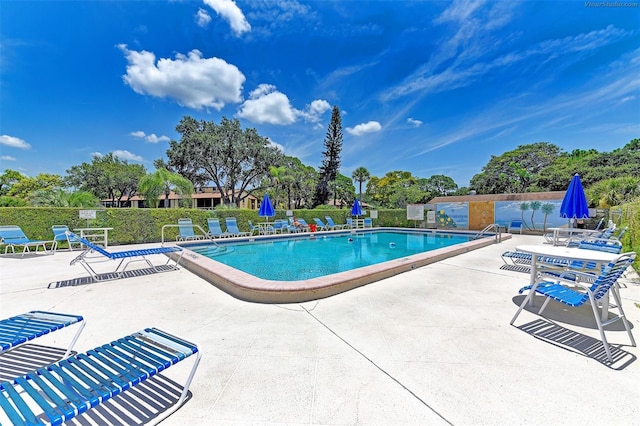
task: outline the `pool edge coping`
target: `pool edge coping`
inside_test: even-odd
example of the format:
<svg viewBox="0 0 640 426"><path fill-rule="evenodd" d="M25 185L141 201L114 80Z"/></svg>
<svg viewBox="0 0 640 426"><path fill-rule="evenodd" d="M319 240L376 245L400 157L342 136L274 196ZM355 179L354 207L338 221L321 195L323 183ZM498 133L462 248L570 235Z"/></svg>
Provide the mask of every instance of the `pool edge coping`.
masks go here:
<svg viewBox="0 0 640 426"><path fill-rule="evenodd" d="M259 278L196 253L183 246L185 251L181 263L186 269L206 280L218 288L238 299L250 302L272 304L301 303L329 297L421 267L480 248L495 244L493 236L478 239L450 246L352 270L305 280L291 281L268 280ZM502 239L511 239L511 234L501 234ZM403 228L404 232L412 230Z"/></svg>

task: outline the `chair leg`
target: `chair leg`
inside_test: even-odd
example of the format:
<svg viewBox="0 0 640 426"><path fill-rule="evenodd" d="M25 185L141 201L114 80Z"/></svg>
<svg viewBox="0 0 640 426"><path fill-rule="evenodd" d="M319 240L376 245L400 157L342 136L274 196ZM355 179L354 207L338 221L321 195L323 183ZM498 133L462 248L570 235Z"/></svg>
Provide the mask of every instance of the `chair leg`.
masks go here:
<svg viewBox="0 0 640 426"><path fill-rule="evenodd" d="M539 315L542 315L542 313L547 306L548 304L551 299L552 298L548 297L545 300L545 301L542 306L538 312Z"/></svg>
<svg viewBox="0 0 640 426"><path fill-rule="evenodd" d="M611 293L612 292L619 311L619 316L622 320L625 328L630 339L632 346L636 347L636 343L631 331L630 325L623 310L620 297L619 290L615 284L611 289Z"/></svg>
<svg viewBox="0 0 640 426"><path fill-rule="evenodd" d="M600 313L597 305L592 293L589 291L590 306L591 304L592 309L598 328L604 348L607 355L607 358L610 363L614 361L606 338L604 330L603 325L600 318Z"/></svg>
<svg viewBox="0 0 640 426"><path fill-rule="evenodd" d="M533 289L531 289L519 307L519 308L516 313L512 319L509 325L513 325L513 324L523 309L530 299L532 299L535 292Z"/></svg>

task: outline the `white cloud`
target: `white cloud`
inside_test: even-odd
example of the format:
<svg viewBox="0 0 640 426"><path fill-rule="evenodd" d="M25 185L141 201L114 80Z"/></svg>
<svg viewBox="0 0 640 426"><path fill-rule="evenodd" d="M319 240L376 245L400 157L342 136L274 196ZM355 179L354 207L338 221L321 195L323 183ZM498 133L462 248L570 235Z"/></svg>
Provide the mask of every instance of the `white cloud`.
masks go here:
<svg viewBox="0 0 640 426"><path fill-rule="evenodd" d="M136 132L131 132L130 135L134 137L144 139L146 142L151 143L155 143L167 141L170 141L170 138L164 135L159 137L155 134L154 133L147 135L142 131L134 131Z"/></svg>
<svg viewBox="0 0 640 426"><path fill-rule="evenodd" d="M275 86L266 84L261 84L249 94L250 98L243 103L238 114L239 117L244 118L256 123L266 123L280 125L290 124L294 123L299 112L292 107L287 96L281 92L277 91Z"/></svg>
<svg viewBox="0 0 640 426"><path fill-rule="evenodd" d="M15 148L24 149L29 149L32 147L27 142L19 138L7 135L1 135L0 138L0 144Z"/></svg>
<svg viewBox="0 0 640 426"><path fill-rule="evenodd" d="M412 125L415 127L420 127L423 123L422 121L415 119L410 117L410 118L407 119L407 123Z"/></svg>
<svg viewBox="0 0 640 426"><path fill-rule="evenodd" d="M113 150L113 155L121 160L128 160L140 162L142 162L145 160L140 156L132 153L126 150L115 150L114 152Z"/></svg>
<svg viewBox="0 0 640 426"><path fill-rule="evenodd" d="M243 33L251 30L251 26L246 19L242 11L233 0L204 0L204 3L216 11L218 15L219 15L229 22L230 25L236 36L239 36Z"/></svg>
<svg viewBox="0 0 640 426"><path fill-rule="evenodd" d="M345 130L350 134L355 136L359 136L367 133L371 133L381 131L382 127L380 123L376 121L369 121L369 122L359 124L354 127L349 127Z"/></svg>
<svg viewBox="0 0 640 426"><path fill-rule="evenodd" d="M0 160L7 161L16 161L16 158L11 156L0 156Z"/></svg>
<svg viewBox="0 0 640 426"><path fill-rule="evenodd" d="M214 108L219 111L227 103L238 103L242 101L241 92L245 77L236 66L230 64L219 58L203 58L201 52L194 49L186 55L176 54L175 60L164 58L159 59L156 65L156 56L151 52L129 50L126 45L121 44L117 47L122 50L128 62L127 71L123 79L136 93L158 97L175 99L180 105L195 109Z"/></svg>
<svg viewBox="0 0 640 426"><path fill-rule="evenodd" d="M198 11L195 16L195 20L197 25L204 28L210 23L212 19L211 17L205 9L199 8Z"/></svg>
<svg viewBox="0 0 640 426"><path fill-rule="evenodd" d="M319 122L326 111L331 110L331 106L326 100L322 100L318 99L313 101L308 105L304 111L298 111L298 115L302 117L307 121L314 123Z"/></svg>

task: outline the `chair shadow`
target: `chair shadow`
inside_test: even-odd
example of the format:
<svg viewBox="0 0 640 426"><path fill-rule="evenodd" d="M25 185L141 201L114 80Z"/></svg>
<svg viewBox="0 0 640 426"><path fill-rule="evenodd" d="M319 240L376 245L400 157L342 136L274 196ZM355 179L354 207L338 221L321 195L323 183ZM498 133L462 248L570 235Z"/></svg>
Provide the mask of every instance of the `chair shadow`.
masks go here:
<svg viewBox="0 0 640 426"><path fill-rule="evenodd" d="M565 328L555 322L562 322L586 328L597 329L591 308L587 306L585 312L575 313L585 306L578 308L565 308L556 304L551 301L544 312L544 317L515 327L535 337L556 346L590 358L613 370L623 370L636 361L637 357L633 354L622 349L623 345L609 342L613 362L609 362L602 340ZM544 299L543 297L537 297L535 306L525 306L526 310L536 315ZM613 324L605 327L605 331L625 331L622 322L618 321ZM515 296L514 301L517 305L521 304L525 296ZM629 338L625 332L623 338Z"/></svg>
<svg viewBox="0 0 640 426"><path fill-rule="evenodd" d="M154 422L169 410L173 409L181 394L183 387L165 376L159 374L135 386L69 421L65 425L93 425L97 424L124 425L142 425ZM186 403L192 398L192 394L189 390L182 404Z"/></svg>
<svg viewBox="0 0 640 426"><path fill-rule="evenodd" d="M177 270L173 265L160 265L155 268L145 268L126 270L122 274L110 272L98 274L98 282L89 276L82 277L59 281L52 282L48 284L47 288L51 289L76 286L94 284L106 281L144 276Z"/></svg>
<svg viewBox="0 0 640 426"><path fill-rule="evenodd" d="M28 343L22 345L4 352L0 356L0 382L10 381L17 377L61 360L67 349L46 346Z"/></svg>

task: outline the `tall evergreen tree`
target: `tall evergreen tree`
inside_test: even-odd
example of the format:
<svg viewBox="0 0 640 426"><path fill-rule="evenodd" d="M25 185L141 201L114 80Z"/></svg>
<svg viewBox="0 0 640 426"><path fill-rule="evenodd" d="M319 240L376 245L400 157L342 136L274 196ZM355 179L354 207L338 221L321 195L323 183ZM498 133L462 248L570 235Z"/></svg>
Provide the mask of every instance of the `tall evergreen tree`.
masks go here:
<svg viewBox="0 0 640 426"><path fill-rule="evenodd" d="M334 204L336 200L335 182L337 178L340 166L340 155L342 148L342 141L343 137L342 130L341 115L338 106L334 106L332 110L331 120L325 138L322 164L319 170L318 180L313 200L313 207L324 204L328 201L330 192L329 189L330 184L334 184Z"/></svg>

